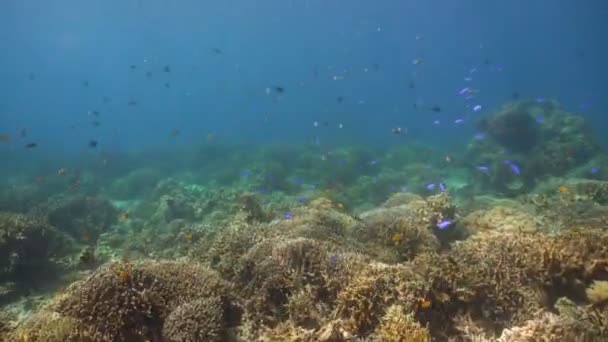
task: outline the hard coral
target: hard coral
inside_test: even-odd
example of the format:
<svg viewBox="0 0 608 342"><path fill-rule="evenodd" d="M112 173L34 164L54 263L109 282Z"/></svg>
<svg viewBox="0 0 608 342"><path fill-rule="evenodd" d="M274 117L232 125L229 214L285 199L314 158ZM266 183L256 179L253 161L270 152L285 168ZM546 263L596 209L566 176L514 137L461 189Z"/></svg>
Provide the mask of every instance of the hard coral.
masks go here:
<svg viewBox="0 0 608 342"><path fill-rule="evenodd" d="M500 206L496 206L486 210L478 210L471 213L464 217L462 222L464 227L471 233L476 233L490 230L495 231L520 231L533 232L538 230L538 221L531 215L523 211L512 208Z"/></svg>
<svg viewBox="0 0 608 342"><path fill-rule="evenodd" d="M414 311L418 301L424 294L424 280L413 270L409 266L399 265L371 264L359 272L339 294L336 301L335 316L346 321L347 331L352 334L366 334L372 331L380 321L384 314L384 310L394 303L401 303L408 312Z"/></svg>
<svg viewBox="0 0 608 342"><path fill-rule="evenodd" d="M69 317L65 317L53 312L48 312L43 310L31 317L24 323L18 326L16 330L9 334L9 340L16 342L89 342L100 341L95 339L82 329L78 321Z"/></svg>
<svg viewBox="0 0 608 342"><path fill-rule="evenodd" d="M96 241L100 234L108 230L118 219L118 212L107 199L90 196L53 196L45 203L32 209L32 212L41 215L47 216L50 224L73 237L74 239L85 242L92 242Z"/></svg>
<svg viewBox="0 0 608 342"><path fill-rule="evenodd" d="M374 333L372 340L384 342L431 342L431 337L429 331L418 323L412 315L407 313L405 309L399 305L393 305L387 309L387 310L379 325Z"/></svg>
<svg viewBox="0 0 608 342"><path fill-rule="evenodd" d="M166 336L168 342L225 341L225 326L224 309L225 305L221 298L211 297L197 300L180 305L173 311L169 315L165 320L163 327L163 336Z"/></svg>
<svg viewBox="0 0 608 342"><path fill-rule="evenodd" d="M227 297L227 286L214 271L197 264L188 264L177 262L146 262L135 264L122 261L103 266L88 278L72 285L68 289L65 296L59 300L54 309L63 316L75 319L91 335L100 340L116 340L143 341L161 337L161 328L168 315L180 305L199 299Z"/></svg>
<svg viewBox="0 0 608 342"><path fill-rule="evenodd" d="M424 200L410 198L407 205L390 206L372 210L361 214L363 225L359 230L354 232L354 237L361 241L366 242L371 248L366 249L369 253L381 257L381 261L392 262L397 261L410 260L420 253L439 250L440 243L434 232L438 223L444 220L455 220L455 207L450 204L447 194L433 195ZM389 251L394 251L396 255L392 257L386 254Z"/></svg>
<svg viewBox="0 0 608 342"><path fill-rule="evenodd" d="M18 214L0 212L0 280L5 277L10 277L38 272L49 263L48 258L53 250L53 242L59 235L55 228L49 225L46 220L40 218Z"/></svg>

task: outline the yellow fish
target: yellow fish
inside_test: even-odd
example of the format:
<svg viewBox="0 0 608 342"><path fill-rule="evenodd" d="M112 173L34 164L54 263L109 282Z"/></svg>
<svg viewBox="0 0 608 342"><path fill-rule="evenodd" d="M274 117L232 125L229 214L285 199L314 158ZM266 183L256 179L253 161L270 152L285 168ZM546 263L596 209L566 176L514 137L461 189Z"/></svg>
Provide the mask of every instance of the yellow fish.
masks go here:
<svg viewBox="0 0 608 342"><path fill-rule="evenodd" d="M567 186L562 185L558 187L558 191L561 193L567 193L569 190Z"/></svg>

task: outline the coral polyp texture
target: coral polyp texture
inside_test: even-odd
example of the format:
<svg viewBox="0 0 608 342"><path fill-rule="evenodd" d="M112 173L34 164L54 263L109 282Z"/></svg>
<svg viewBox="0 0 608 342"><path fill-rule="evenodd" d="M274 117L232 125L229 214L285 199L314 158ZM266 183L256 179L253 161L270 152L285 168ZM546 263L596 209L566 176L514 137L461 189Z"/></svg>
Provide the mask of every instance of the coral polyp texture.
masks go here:
<svg viewBox="0 0 608 342"><path fill-rule="evenodd" d="M167 173L165 164L132 169L128 163L107 171L122 175L107 179L92 171L82 178L82 189L57 192L19 184L0 197L4 212L0 212L0 340L22 342L70 341L101 342L272 341L373 342L482 341L608 341L608 172L608 157L592 138L584 120L548 100L542 103L524 101L508 104L479 122L485 138L475 139L461 155L448 155L414 143L382 151L365 147L337 148L320 161L313 147L271 146L254 150L234 146L210 145L193 152L182 170ZM179 164L171 155L163 157Z"/></svg>

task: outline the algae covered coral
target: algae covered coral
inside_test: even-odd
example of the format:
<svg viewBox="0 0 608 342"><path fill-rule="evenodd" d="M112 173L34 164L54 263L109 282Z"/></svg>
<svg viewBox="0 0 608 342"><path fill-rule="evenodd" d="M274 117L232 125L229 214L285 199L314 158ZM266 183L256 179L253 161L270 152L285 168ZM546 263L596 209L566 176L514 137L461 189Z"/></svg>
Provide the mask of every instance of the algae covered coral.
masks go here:
<svg viewBox="0 0 608 342"><path fill-rule="evenodd" d="M207 166L205 178L188 166L167 176L147 169L113 170L122 176L109 178L91 171L78 191L61 191L52 196L24 198L1 197L3 210L0 214L1 292L0 336L7 341L526 341L608 340L608 230L608 180L601 172L581 173L579 163L594 163L600 170L608 159L579 121L553 103L538 108L536 103L516 102L505 107L482 123L488 134L487 141L474 140L461 157L470 164L445 164L440 153L415 145L378 152L363 148L344 148L334 153L336 171L328 171L322 161L311 162L311 151L301 147L261 148L256 154ZM531 113L541 109L548 123L572 123L562 136L552 127L531 127ZM520 141L513 137L512 125L535 131L533 140ZM503 161L502 146L514 149L509 161L523 166L519 173ZM561 151L563 143L579 153L571 155L552 155L550 151ZM372 155L385 161L371 168L365 161ZM224 153L242 153L239 146L226 146ZM221 169L246 170L228 177ZM202 156L195 152L191 165L199 164ZM342 164L349 165L349 171L338 171ZM489 165L482 174L476 165Z"/></svg>

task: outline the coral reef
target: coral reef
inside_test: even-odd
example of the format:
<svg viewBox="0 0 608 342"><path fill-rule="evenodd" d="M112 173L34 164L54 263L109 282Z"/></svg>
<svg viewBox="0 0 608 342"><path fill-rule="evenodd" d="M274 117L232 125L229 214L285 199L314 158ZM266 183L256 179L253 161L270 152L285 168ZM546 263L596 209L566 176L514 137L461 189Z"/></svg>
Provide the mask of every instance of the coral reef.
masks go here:
<svg viewBox="0 0 608 342"><path fill-rule="evenodd" d="M486 167L483 171L476 172L476 185L482 189L497 191L509 195L517 195L530 190L539 178L550 175L561 176L599 155L601 150L594 140L582 117L565 112L556 102L548 101L541 103L530 101L521 101L508 104L490 116L481 120L480 129L487 134L485 139L475 139L469 146L466 159L472 165Z"/></svg>
<svg viewBox="0 0 608 342"><path fill-rule="evenodd" d="M44 203L32 208L30 212L36 215L48 217L49 223L58 229L70 235L76 240L86 244L94 244L102 233L109 230L111 226L117 222L119 217L119 213L107 199L95 196L71 195L58 195L50 198Z"/></svg>
<svg viewBox="0 0 608 342"><path fill-rule="evenodd" d="M223 325L218 322L232 316L228 311L232 309L229 297L229 287L212 270L193 263L171 262L150 262L134 263L127 261L118 261L103 266L86 279L73 284L51 305L47 309L55 315L59 323L67 328L61 330L55 338L66 336L89 336L94 340L118 340L141 341L162 338L163 324L168 317L173 317L166 327L167 331L176 332L176 317L203 323L208 322L210 327L199 325L191 331L181 331L182 335L176 336L176 341L188 340L189 336L220 336ZM35 316L19 329L16 333L27 337L40 329L35 328L40 324ZM199 312L187 303L200 308L201 303L209 304L205 312Z"/></svg>
<svg viewBox="0 0 608 342"><path fill-rule="evenodd" d="M379 325L373 335L372 340L376 341L397 342L403 341L414 342L431 342L431 337L427 329L420 325L412 315L406 313L406 311L401 305L392 305L387 310Z"/></svg>
<svg viewBox="0 0 608 342"><path fill-rule="evenodd" d="M219 341L225 341L225 326L224 309L225 305L221 298L212 297L188 302L181 305L171 312L164 322L163 327L163 336L167 337L168 341L174 342Z"/></svg>

